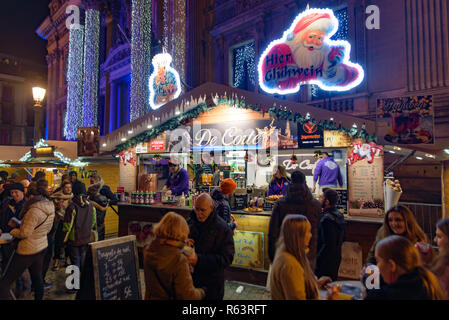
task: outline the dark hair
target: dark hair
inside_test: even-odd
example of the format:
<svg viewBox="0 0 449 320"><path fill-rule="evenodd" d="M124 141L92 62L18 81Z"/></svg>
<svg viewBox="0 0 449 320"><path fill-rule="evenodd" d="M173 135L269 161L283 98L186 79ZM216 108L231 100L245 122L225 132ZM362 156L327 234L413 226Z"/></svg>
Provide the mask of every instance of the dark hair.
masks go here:
<svg viewBox="0 0 449 320"><path fill-rule="evenodd" d="M34 177L35 181L37 181L41 179L45 179L45 172L41 171L40 171L36 172L36 173Z"/></svg>
<svg viewBox="0 0 449 320"><path fill-rule="evenodd" d="M329 203L331 207L335 207L337 204L339 200L339 196L337 191L329 188L324 193L324 199L329 201Z"/></svg>
<svg viewBox="0 0 449 320"><path fill-rule="evenodd" d="M64 185L70 184L71 185L73 184L69 181L65 180L61 183L61 189L62 189L66 186Z"/></svg>
<svg viewBox="0 0 449 320"><path fill-rule="evenodd" d="M444 272L446 268L449 264L449 248L443 248L443 250L440 249L437 259L434 262L433 267L432 265L432 270L437 276L441 276ZM436 227L442 232L449 238L449 218L448 218L440 220L437 224Z"/></svg>
<svg viewBox="0 0 449 320"><path fill-rule="evenodd" d="M329 153L327 152L322 152L322 154L324 154L329 157L330 157Z"/></svg>
<svg viewBox="0 0 449 320"><path fill-rule="evenodd" d="M293 184L304 184L305 182L305 176L301 171L297 170L298 171L294 171L291 175L291 180Z"/></svg>
<svg viewBox="0 0 449 320"><path fill-rule="evenodd" d="M77 172L75 171L70 171L69 173L69 177L73 176L73 175L77 177Z"/></svg>
<svg viewBox="0 0 449 320"><path fill-rule="evenodd" d="M421 228L416 220L412 211L408 207L401 205L396 205L391 208L386 212L383 225L379 230L382 234L382 239L395 234L389 226L389 216L392 212L396 212L400 213L404 220L406 229L404 236L408 239L413 243L419 242L423 242L428 243L427 236Z"/></svg>
<svg viewBox="0 0 449 320"><path fill-rule="evenodd" d="M8 172L6 171L0 171L0 176L3 180L7 180L6 179L8 176Z"/></svg>
<svg viewBox="0 0 449 320"><path fill-rule="evenodd" d="M29 188L28 186L27 197L28 197L32 195L34 196L38 196L40 195L45 197L50 198L50 195L48 191L48 181L44 180L38 180L37 182L30 184Z"/></svg>

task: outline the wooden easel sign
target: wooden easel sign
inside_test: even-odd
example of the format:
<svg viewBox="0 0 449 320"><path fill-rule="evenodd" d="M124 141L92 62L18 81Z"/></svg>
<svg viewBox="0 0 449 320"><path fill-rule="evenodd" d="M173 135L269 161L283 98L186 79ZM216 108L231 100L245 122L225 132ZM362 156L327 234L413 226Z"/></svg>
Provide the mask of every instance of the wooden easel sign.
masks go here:
<svg viewBox="0 0 449 320"><path fill-rule="evenodd" d="M94 278L95 294L96 300L141 300L141 287L139 273L139 265L136 241L136 237L133 235L113 239L96 242L89 244L92 255L92 261Z"/></svg>

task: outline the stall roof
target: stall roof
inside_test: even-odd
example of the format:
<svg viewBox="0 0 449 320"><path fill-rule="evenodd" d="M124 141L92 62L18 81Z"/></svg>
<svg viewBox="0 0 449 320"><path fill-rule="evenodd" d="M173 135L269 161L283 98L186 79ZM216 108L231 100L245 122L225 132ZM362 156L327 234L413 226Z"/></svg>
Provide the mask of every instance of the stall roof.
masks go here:
<svg viewBox="0 0 449 320"><path fill-rule="evenodd" d="M218 97L225 97L242 100L248 105L258 106L266 110L274 106L294 112L299 112L304 115L309 114L318 121L329 120L332 116L337 123L341 123L343 127L350 127L356 124L360 128L365 124L366 130L371 134L375 132L375 122L370 120L363 119L344 114L333 112L301 103L274 98L273 96L251 92L219 84L209 82L202 85L183 95L176 99L169 102L157 110L150 112L138 119L129 123L101 138L100 143L100 153L113 151L120 144L124 141L162 124L168 120L180 114L187 112L202 103L206 103L208 106L215 105L214 101Z"/></svg>

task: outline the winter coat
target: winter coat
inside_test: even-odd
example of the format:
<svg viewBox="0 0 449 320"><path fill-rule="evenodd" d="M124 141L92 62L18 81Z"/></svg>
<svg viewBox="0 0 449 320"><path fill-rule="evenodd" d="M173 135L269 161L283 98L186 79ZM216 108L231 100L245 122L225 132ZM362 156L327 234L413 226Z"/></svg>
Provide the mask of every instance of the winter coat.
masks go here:
<svg viewBox="0 0 449 320"><path fill-rule="evenodd" d="M365 300L427 300L431 299L428 294L422 280L419 275L418 268L407 274L405 274L399 277L396 282L389 284L380 285L380 289L367 290L367 295Z"/></svg>
<svg viewBox="0 0 449 320"><path fill-rule="evenodd" d="M53 202L46 198L40 196L36 196L30 200L23 218L20 228L11 230L10 234L15 237L21 239L18 244L17 253L23 255L30 255L38 253L47 248L48 244L47 239L47 235L52 228L55 214L55 208Z"/></svg>
<svg viewBox="0 0 449 320"><path fill-rule="evenodd" d="M176 247L162 242L161 239L155 239L149 246L145 247L143 255L144 263L145 285L146 289L145 294L145 300L199 300L203 298L205 294L203 289L194 287L192 277L189 268L189 263L186 256L183 253L181 247Z"/></svg>
<svg viewBox="0 0 449 320"><path fill-rule="evenodd" d="M3 202L0 219L0 229L5 233L9 233L12 229L14 229L9 226L8 225L9 220L14 217L20 220L19 215L26 201L25 199L24 199L17 203L13 200L6 200Z"/></svg>
<svg viewBox="0 0 449 320"><path fill-rule="evenodd" d="M177 196L182 195L182 194L187 195L189 191L189 175L186 169L182 168L180 168L177 173L176 173L172 175L171 173L165 185L169 190L171 190L173 195Z"/></svg>
<svg viewBox="0 0 449 320"><path fill-rule="evenodd" d="M211 192L211 196L213 200L214 206L214 211L227 223L229 227L233 230L236 228L236 224L233 222L231 222L231 210L230 206L229 201L220 191L219 189L215 189Z"/></svg>
<svg viewBox="0 0 449 320"><path fill-rule="evenodd" d="M88 193L88 198L98 213L105 213L107 209L108 203L108 199L106 196L102 195L100 191L104 186L104 182L105 181L101 180L100 181L96 183L89 186L88 188L87 195Z"/></svg>
<svg viewBox="0 0 449 320"><path fill-rule="evenodd" d="M441 287L445 293L448 300L449 298L449 266L446 266L443 272L439 275L438 274L438 279Z"/></svg>
<svg viewBox="0 0 449 320"><path fill-rule="evenodd" d="M288 252L280 252L275 258L273 262L270 276L271 296L272 300L306 300L306 294L304 273L304 269L296 258Z"/></svg>
<svg viewBox="0 0 449 320"><path fill-rule="evenodd" d="M234 256L234 243L232 231L227 225L225 221L215 212L211 213L207 220L202 223L198 221L195 212L192 212L188 222L189 222L190 233L189 238L194 240L195 249L198 259L193 275L194 283L196 287L206 287L206 300L222 300L224 295L224 270L232 263Z"/></svg>
<svg viewBox="0 0 449 320"><path fill-rule="evenodd" d="M283 177L280 179L275 178L269 185L268 196L275 195L285 195L287 190L288 185L291 183L289 179Z"/></svg>
<svg viewBox="0 0 449 320"><path fill-rule="evenodd" d="M108 199L109 199L109 205L115 205L117 204L119 200L115 194L113 193L112 192L109 186L105 185L103 185L103 186L100 190L100 194L104 196Z"/></svg>
<svg viewBox="0 0 449 320"><path fill-rule="evenodd" d="M317 234L318 226L321 214L321 205L318 200L314 199L306 184L292 184L287 188L287 192L286 196L278 200L274 205L269 225L268 240L268 252L270 260L274 261L276 246L276 242L279 236L283 220L288 214L300 214L306 216L310 223L312 236L309 246L309 250L308 257L313 271L314 267L315 269L317 245Z"/></svg>
<svg viewBox="0 0 449 320"><path fill-rule="evenodd" d="M63 218L66 210L69 205L71 200L73 197L73 193L67 194L69 195L62 193L64 192L60 191L52 194L51 197L55 203L55 207L57 216L54 219Z"/></svg>
<svg viewBox="0 0 449 320"><path fill-rule="evenodd" d="M66 210L63 222L63 231L65 234L65 239L71 246L81 246L86 245L91 242L91 232L96 224L96 211L94 206L88 201L77 196L75 196L72 202Z"/></svg>
<svg viewBox="0 0 449 320"><path fill-rule="evenodd" d="M345 237L345 224L344 215L336 208L330 208L323 213L318 230L317 260L315 273L318 278L322 276L327 276L336 282L338 275L338 271L341 260L341 250Z"/></svg>

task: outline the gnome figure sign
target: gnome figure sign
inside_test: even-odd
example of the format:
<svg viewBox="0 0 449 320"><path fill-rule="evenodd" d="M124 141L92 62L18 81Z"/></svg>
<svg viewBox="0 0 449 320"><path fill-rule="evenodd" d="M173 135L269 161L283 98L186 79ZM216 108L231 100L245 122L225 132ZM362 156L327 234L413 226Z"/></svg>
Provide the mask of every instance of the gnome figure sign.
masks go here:
<svg viewBox="0 0 449 320"><path fill-rule="evenodd" d="M297 17L291 27L286 31L281 39L273 41L263 53L258 65L259 83L262 89L269 93L285 94L298 92L301 84L317 84L321 89L329 91L346 91L360 84L364 76L363 70L360 65L349 62L350 45L347 41L337 40L328 40L338 31L338 22L331 9L307 9Z"/></svg>
<svg viewBox="0 0 449 320"><path fill-rule="evenodd" d="M152 61L154 67L154 71L150 77L149 83L150 85L150 105L153 109L157 109L166 103L178 97L181 92L181 86L179 74L175 69L170 66L172 59L171 55L165 52L160 54L155 55Z"/></svg>

